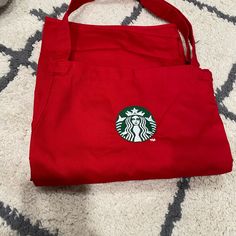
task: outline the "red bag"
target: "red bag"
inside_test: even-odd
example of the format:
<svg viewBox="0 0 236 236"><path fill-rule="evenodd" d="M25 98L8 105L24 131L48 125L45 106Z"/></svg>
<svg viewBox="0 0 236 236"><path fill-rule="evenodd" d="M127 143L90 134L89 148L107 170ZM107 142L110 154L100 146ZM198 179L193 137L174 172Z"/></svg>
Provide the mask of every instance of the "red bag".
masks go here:
<svg viewBox="0 0 236 236"><path fill-rule="evenodd" d="M171 23L163 25L147 26L103 25L93 25L68 22L68 17L70 13L89 0L73 0L63 20L46 17L45 22L34 97L34 107L30 148L30 155L31 179L35 185L70 185L118 181L198 176L221 174L232 171L232 158L229 145L221 119L219 115L212 84L212 75L209 70L200 68L196 55L192 26L182 13L168 3L163 0L141 0L141 4L153 13ZM185 55L178 29L182 34L185 40L187 50Z"/></svg>

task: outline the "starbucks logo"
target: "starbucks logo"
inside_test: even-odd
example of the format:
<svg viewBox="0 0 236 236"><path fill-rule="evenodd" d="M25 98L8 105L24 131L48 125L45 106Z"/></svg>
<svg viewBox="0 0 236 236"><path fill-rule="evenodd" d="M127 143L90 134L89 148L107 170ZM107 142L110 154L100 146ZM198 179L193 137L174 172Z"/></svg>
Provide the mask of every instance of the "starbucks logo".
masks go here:
<svg viewBox="0 0 236 236"><path fill-rule="evenodd" d="M116 123L116 128L121 137L129 141L134 142L142 142L147 140L151 138L154 134L156 130L156 123L153 117L145 108L137 106L131 106L122 110L119 114Z"/></svg>

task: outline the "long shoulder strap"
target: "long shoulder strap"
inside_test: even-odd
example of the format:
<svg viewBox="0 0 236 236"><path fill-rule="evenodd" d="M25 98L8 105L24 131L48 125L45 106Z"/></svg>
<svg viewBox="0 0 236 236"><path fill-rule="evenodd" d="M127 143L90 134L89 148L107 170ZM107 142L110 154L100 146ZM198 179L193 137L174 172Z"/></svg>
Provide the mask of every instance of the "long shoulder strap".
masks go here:
<svg viewBox="0 0 236 236"><path fill-rule="evenodd" d="M143 7L144 7L151 12L157 16L171 23L174 23L182 34L184 38L187 52L186 53L186 64L191 64L195 66L199 67L199 63L197 59L195 44L195 42L193 32L191 24L185 16L176 8L164 0L139 0ZM71 2L67 11L64 16L63 20L68 21L68 18L71 13L77 9L82 5L89 2L91 2L94 0L71 0ZM192 50L191 51L190 45L192 46Z"/></svg>

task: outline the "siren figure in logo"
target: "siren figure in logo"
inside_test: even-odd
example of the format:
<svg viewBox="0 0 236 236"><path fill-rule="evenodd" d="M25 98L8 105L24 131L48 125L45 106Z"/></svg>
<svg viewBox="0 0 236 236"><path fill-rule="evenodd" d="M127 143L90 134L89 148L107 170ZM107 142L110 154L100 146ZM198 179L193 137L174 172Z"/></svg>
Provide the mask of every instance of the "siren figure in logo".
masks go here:
<svg viewBox="0 0 236 236"><path fill-rule="evenodd" d="M125 109L124 109L120 114L117 120L116 125L117 130L121 136L125 139L129 141L136 142L140 142L145 141L151 138L155 132L156 130L156 123L152 117L149 112L147 112L144 108L138 107L130 107Z"/></svg>

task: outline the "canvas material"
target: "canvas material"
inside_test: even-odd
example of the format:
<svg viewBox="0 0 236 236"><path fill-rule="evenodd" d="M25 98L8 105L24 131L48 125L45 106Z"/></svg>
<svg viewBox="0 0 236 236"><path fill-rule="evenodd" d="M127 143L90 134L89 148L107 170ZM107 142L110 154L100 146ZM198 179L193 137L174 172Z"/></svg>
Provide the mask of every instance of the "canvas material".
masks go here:
<svg viewBox="0 0 236 236"><path fill-rule="evenodd" d="M46 234L51 235L57 234L62 235L128 235L132 234L139 235L220 235L224 234L231 235L235 234L234 172L223 176L199 177L188 179L156 180L148 181L127 182L125 186L121 183L116 183L101 185L92 185L82 188L78 187L60 188L54 191L50 188L40 191L36 191L34 186L27 181L25 177L29 175L27 151L29 139L29 133L33 91L36 77L31 74L36 70L33 69L38 58L41 41L40 33L44 16L49 14L55 16L65 10L64 1L23 1L13 1L9 9L1 14L1 36L1 51L5 54L0 56L1 70L1 121L1 163L4 163L5 171L0 171L1 187L1 212L1 235L17 235L17 232L26 235ZM198 56L202 67L210 68L214 76L214 86L220 111L233 152L235 157L235 127L234 123L235 103L235 88L234 84L235 70L233 65L235 61L235 29L233 17L235 13L235 1L208 1L203 2L195 1L172 1L192 22L197 42ZM109 4L102 1L97 1L77 11L71 16L72 20L77 22L115 24L125 23L142 25L161 24L165 22L152 16L132 1L113 1ZM2 78L9 78L8 86L2 91L4 84ZM18 54L21 50L24 57L18 58ZM217 46L212 50L212 44ZM26 63L29 56L31 61Z"/></svg>
<svg viewBox="0 0 236 236"><path fill-rule="evenodd" d="M177 9L165 1L142 1L143 6L171 23L162 26L146 27L109 26L87 25L68 22L68 15L88 1L79 2L72 0L67 12L62 21L47 17L43 32L43 39L36 82L30 151L31 180L37 185L68 185L111 182L116 181L182 177L222 174L232 171L232 158L229 145L222 122L219 115L213 88L211 71L199 68L195 50L195 42L191 25L185 16ZM143 117L131 115L131 120L126 119L126 128L121 134L127 139L122 139L116 132L115 126L117 116L121 109L136 105L151 111L156 120L160 130L154 134L151 142L151 133L148 129L149 121ZM183 48L177 28L182 33L186 43L186 56L180 52L180 42L183 53ZM157 2L159 8L154 7ZM143 42L149 42L145 46Z"/></svg>

